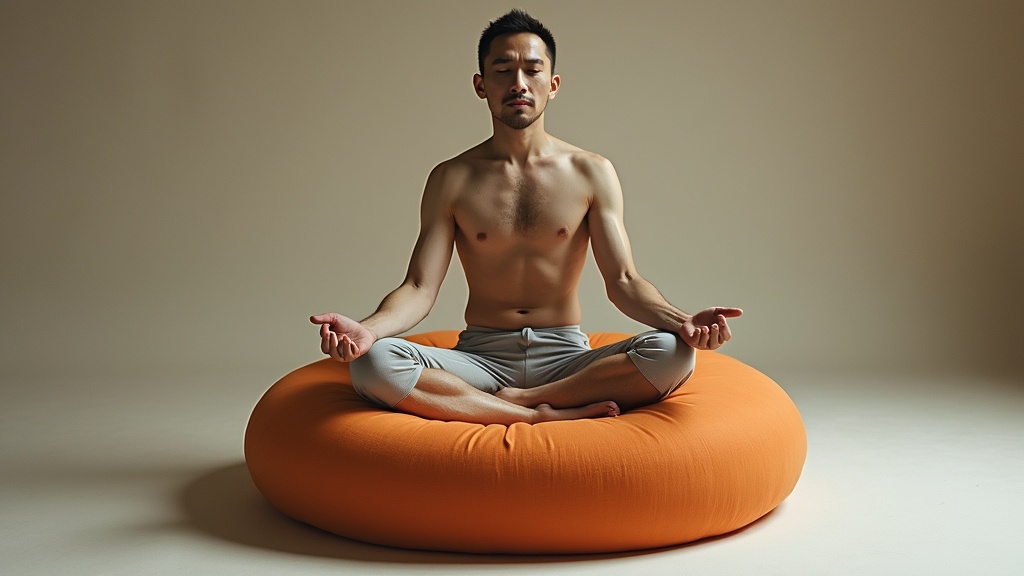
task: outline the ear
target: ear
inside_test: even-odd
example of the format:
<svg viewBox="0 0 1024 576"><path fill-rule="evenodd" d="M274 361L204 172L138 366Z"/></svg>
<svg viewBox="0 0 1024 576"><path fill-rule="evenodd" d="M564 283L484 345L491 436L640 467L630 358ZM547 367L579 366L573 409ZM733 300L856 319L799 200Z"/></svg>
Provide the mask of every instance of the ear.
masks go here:
<svg viewBox="0 0 1024 576"><path fill-rule="evenodd" d="M555 97L558 91L560 84L560 75L554 75L551 79L549 95L549 100Z"/></svg>
<svg viewBox="0 0 1024 576"><path fill-rule="evenodd" d="M479 74L474 74L473 78L473 82L474 90L477 95L481 99L486 99L486 93L484 88L483 77Z"/></svg>

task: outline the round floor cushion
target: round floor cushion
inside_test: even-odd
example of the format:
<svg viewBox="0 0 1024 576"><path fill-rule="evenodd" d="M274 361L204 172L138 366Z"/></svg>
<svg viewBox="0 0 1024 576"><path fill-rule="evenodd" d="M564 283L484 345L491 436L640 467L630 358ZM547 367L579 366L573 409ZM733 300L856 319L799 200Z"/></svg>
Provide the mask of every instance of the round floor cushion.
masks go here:
<svg viewBox="0 0 1024 576"><path fill-rule="evenodd" d="M586 553L624 551L674 545L734 531L767 514L791 493L800 475L806 455L806 436L799 413L787 394L767 376L721 353L700 351L692 378L663 401L616 417L507 426L435 421L380 409L359 397L350 384L348 366L328 358L298 369L274 384L254 408L245 435L245 459L256 486L271 504L290 517L351 539L406 548L485 553ZM414 342L444 347L455 346L458 331L440 331L408 337ZM602 333L590 335L594 347L622 340L626 334Z"/></svg>

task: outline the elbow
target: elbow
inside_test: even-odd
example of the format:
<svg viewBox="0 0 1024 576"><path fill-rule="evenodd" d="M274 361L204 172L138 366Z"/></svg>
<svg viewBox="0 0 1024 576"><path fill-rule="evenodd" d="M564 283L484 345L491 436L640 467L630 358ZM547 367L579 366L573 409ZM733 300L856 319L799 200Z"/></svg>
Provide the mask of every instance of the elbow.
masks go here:
<svg viewBox="0 0 1024 576"><path fill-rule="evenodd" d="M617 306L631 294L638 276L635 272L624 270L614 278L606 279L606 293L610 301Z"/></svg>
<svg viewBox="0 0 1024 576"><path fill-rule="evenodd" d="M415 280L410 280L407 285L421 302L425 305L427 312L432 307L439 293L439 286L434 285Z"/></svg>

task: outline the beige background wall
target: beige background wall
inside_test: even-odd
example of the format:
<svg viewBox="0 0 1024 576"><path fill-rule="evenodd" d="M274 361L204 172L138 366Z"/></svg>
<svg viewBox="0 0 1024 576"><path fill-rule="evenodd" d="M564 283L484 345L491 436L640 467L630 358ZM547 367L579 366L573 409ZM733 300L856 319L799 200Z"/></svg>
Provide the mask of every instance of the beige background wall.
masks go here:
<svg viewBox="0 0 1024 576"><path fill-rule="evenodd" d="M0 3L0 299L0 367L4 374L266 369L268 385L279 373L321 356L308 314L331 310L364 316L400 281L417 229L417 200L430 167L489 136L488 113L470 89L481 28L512 5L501 2L5 2ZM1024 369L1024 231L1024 10L1021 2L751 2L521 2L556 33L563 90L546 117L551 133L608 157L617 165L627 198L627 221L640 270L681 308L734 305L746 308L728 352L767 371L856 369L866 363L888 371ZM585 330L637 330L608 304L592 264L584 280ZM456 261L434 312L417 330L460 327L465 288Z"/></svg>

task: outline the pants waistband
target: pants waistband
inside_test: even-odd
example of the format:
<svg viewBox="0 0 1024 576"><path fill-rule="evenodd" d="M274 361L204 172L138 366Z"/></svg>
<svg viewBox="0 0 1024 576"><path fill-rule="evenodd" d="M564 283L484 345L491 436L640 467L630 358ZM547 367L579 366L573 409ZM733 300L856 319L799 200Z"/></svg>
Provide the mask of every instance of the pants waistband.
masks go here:
<svg viewBox="0 0 1024 576"><path fill-rule="evenodd" d="M577 333L582 333L579 325L573 325L553 327L536 328L530 327L526 327L519 329L498 329L472 325L467 325L465 331L470 332L489 333L496 334L500 333L513 334L522 334L526 329L538 333L564 333L568 332Z"/></svg>

